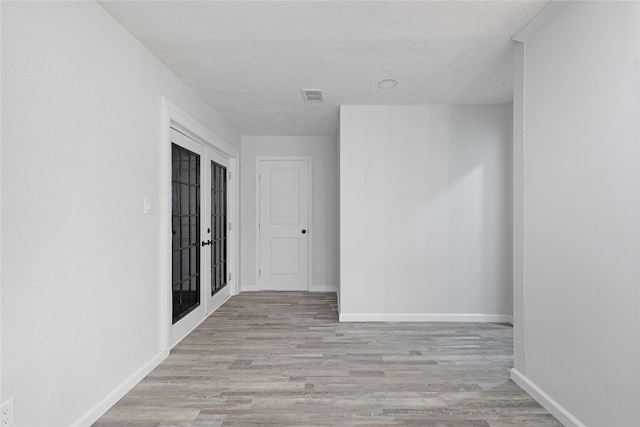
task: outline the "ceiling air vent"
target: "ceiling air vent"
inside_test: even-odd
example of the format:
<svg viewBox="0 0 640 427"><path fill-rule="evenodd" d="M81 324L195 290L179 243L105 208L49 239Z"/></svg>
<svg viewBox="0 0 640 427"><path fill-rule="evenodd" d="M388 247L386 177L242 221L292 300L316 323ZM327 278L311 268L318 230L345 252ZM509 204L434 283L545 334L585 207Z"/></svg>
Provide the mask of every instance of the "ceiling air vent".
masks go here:
<svg viewBox="0 0 640 427"><path fill-rule="evenodd" d="M306 101L321 101L323 100L323 96L322 89L302 89L303 96Z"/></svg>

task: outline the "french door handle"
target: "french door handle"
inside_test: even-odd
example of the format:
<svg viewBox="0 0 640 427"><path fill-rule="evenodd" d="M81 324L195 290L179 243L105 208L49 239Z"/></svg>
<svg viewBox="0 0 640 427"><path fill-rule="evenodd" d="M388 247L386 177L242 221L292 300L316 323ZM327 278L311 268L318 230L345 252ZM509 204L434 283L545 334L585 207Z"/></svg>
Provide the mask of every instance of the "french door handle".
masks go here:
<svg viewBox="0 0 640 427"><path fill-rule="evenodd" d="M211 245L212 243L212 241L210 240L206 241L207 242L203 241L202 240L202 245L203 247L207 245Z"/></svg>

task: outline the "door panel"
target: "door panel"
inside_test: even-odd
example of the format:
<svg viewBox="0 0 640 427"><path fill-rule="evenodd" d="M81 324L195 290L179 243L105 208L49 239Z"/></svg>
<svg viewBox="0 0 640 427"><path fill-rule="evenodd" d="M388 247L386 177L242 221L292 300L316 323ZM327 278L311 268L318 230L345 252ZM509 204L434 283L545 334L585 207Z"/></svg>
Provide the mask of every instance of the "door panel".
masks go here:
<svg viewBox="0 0 640 427"><path fill-rule="evenodd" d="M269 220L271 225L286 225L299 226L301 221L299 208L300 199L300 181L298 168L271 168L269 171L268 181L269 185L268 189L270 198L270 211Z"/></svg>
<svg viewBox="0 0 640 427"><path fill-rule="evenodd" d="M203 287L203 265L201 255L201 235L203 216L201 199L205 193L201 187L202 181L201 176L203 168L205 152L204 147L188 137L172 129L171 133L172 173L171 185L172 189L172 323L170 330L170 342L174 343L201 321L205 315Z"/></svg>
<svg viewBox="0 0 640 427"><path fill-rule="evenodd" d="M200 159L199 155L177 145L172 144L172 162L176 173L172 177L172 187L173 201L172 218L175 225L172 230L173 235L172 244L173 262L172 323L175 323L194 309L200 304L200 252L198 248L200 241L200 174L199 167Z"/></svg>
<svg viewBox="0 0 640 427"><path fill-rule="evenodd" d="M259 256L258 285L259 289L280 290L308 290L309 240L309 160L259 160Z"/></svg>
<svg viewBox="0 0 640 427"><path fill-rule="evenodd" d="M229 244L228 235L228 172L229 160L212 151L209 155L210 161L210 192L208 237L211 243L207 248L209 252L209 292L208 313L216 308L230 296L229 277L228 248Z"/></svg>

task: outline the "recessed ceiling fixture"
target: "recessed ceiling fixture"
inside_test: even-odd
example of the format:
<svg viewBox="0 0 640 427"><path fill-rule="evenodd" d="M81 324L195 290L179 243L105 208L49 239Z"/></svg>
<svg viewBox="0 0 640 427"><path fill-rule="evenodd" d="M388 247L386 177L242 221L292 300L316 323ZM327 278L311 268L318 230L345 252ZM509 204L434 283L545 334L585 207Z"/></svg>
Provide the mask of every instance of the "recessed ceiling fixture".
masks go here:
<svg viewBox="0 0 640 427"><path fill-rule="evenodd" d="M323 99L323 94L322 89L301 89L303 96L306 101L322 101Z"/></svg>
<svg viewBox="0 0 640 427"><path fill-rule="evenodd" d="M378 82L377 87L381 89L390 89L394 88L398 85L398 81L393 79L385 79Z"/></svg>

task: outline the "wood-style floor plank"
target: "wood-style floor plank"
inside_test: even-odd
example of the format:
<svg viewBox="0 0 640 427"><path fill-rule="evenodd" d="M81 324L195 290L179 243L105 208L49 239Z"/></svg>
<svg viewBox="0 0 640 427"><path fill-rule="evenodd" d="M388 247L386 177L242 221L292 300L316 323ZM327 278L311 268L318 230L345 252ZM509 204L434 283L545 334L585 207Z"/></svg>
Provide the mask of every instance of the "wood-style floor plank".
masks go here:
<svg viewBox="0 0 640 427"><path fill-rule="evenodd" d="M509 379L509 370L513 362L512 329L509 325L477 323L338 323L335 293L257 292L244 293L229 300L172 350L169 357L101 418L94 426L190 426L398 426L449 427L562 426L559 422Z"/></svg>

